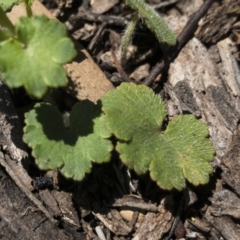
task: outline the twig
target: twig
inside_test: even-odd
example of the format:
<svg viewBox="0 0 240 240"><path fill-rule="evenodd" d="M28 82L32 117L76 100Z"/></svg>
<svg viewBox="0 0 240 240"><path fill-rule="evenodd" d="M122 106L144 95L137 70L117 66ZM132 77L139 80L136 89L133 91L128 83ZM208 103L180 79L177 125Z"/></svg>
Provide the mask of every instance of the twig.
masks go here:
<svg viewBox="0 0 240 240"><path fill-rule="evenodd" d="M116 55L114 51L112 49L111 53L116 67L118 72L121 76L124 82L134 82L134 81L130 79L124 71L119 61L118 60Z"/></svg>
<svg viewBox="0 0 240 240"><path fill-rule="evenodd" d="M97 41L99 41L99 37L101 34L103 30L107 24L106 23L102 23L99 28L96 34L95 35L92 39L88 46L88 50L91 52L93 49L93 48Z"/></svg>
<svg viewBox="0 0 240 240"><path fill-rule="evenodd" d="M170 0L166 2L162 2L158 4L150 5L155 9L157 9L169 6L174 4L178 2L180 0Z"/></svg>
<svg viewBox="0 0 240 240"><path fill-rule="evenodd" d="M124 27L127 25L129 21L122 17L110 16L92 13L89 11L83 8L80 8L77 14L70 17L68 21L74 30L79 24L79 20L82 19L91 22L103 22L109 25L124 26Z"/></svg>
<svg viewBox="0 0 240 240"><path fill-rule="evenodd" d="M176 58L178 54L185 45L194 35L194 33L197 29L199 20L205 15L212 4L215 0L206 0L197 12L191 16L184 28L183 30L178 37L178 45L173 48L169 48L166 52L161 60L156 65L152 70L149 75L144 81L144 85L150 86L154 81L159 74L163 72L163 70L167 68L172 61Z"/></svg>

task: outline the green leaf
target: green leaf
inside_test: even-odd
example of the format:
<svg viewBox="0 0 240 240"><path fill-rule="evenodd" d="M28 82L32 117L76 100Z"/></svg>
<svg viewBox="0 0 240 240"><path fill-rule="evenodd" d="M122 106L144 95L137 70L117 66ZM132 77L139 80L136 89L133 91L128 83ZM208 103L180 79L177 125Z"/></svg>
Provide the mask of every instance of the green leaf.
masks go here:
<svg viewBox="0 0 240 240"><path fill-rule="evenodd" d="M111 155L110 153L113 147L111 141L107 139L112 135L110 133L105 127L103 119L104 117L101 113L101 109L99 105L95 105L89 101L83 101L75 105L70 114L69 122L70 124L69 128L64 127L63 118L59 111L54 107L48 104L41 103L36 105L34 109L27 113L25 117L24 140L32 149L32 153L36 160L37 165L42 169L46 170L59 168L64 176L77 180L81 180L85 174L90 172L92 166L92 162L101 163L109 161Z"/></svg>
<svg viewBox="0 0 240 240"><path fill-rule="evenodd" d="M17 0L0 0L0 6L2 7L3 11L7 11L11 9L13 5L17 4L21 1Z"/></svg>
<svg viewBox="0 0 240 240"><path fill-rule="evenodd" d="M49 87L56 87L65 86L67 82L66 76L66 72L62 65L72 60L76 54L72 41L67 37L67 33L64 25L55 20L51 20L43 15L40 16L35 16L31 18L23 17L20 20L16 25L16 35L15 37L0 43L0 67L2 71L2 77L10 88L24 86L29 94L37 98L42 98L47 91Z"/></svg>
<svg viewBox="0 0 240 240"><path fill-rule="evenodd" d="M210 162L213 158L214 152L213 146L208 138L208 128L203 122L196 120L194 116L190 115L175 117L169 124L163 134L161 127L166 114L163 102L152 90L145 86L138 86L131 83L124 83L115 90L108 92L102 99L102 108L106 115L106 124L109 130L119 139L116 148L119 153L122 160L128 167L133 169L140 174L145 173L149 168L151 177L163 188L168 189L176 188L180 190L185 187L185 179L196 185L206 183L210 180L208 175L213 171Z"/></svg>
<svg viewBox="0 0 240 240"><path fill-rule="evenodd" d="M192 115L177 116L170 122L165 132L159 136L158 151L158 157L153 160L150 166L150 174L153 180L157 181L159 185L167 189L171 189L174 187L180 190L185 187L185 178L194 185L205 184L209 181L209 174L213 171L211 166L209 163L213 158L215 152L209 139L207 138L208 134L208 128L204 123L198 120Z"/></svg>
<svg viewBox="0 0 240 240"><path fill-rule="evenodd" d="M134 168L136 172L140 174L144 173L148 170L150 162L152 161L152 140L159 131L165 116L165 108L163 103L159 97L153 93L150 89L143 85L137 86L134 84L122 84L117 90L109 91L102 99L103 110L106 115L106 124L110 131L120 140L117 144L117 149L120 153L121 160L130 168Z"/></svg>
<svg viewBox="0 0 240 240"><path fill-rule="evenodd" d="M146 4L145 0L125 0L126 4L132 8L132 9L136 10L143 19L146 24L151 31L154 32L159 42L164 42L172 46L176 45L177 40L177 36L176 35L168 26L165 22L164 20L150 5Z"/></svg>
<svg viewBox="0 0 240 240"><path fill-rule="evenodd" d="M24 2L24 1L24 0L0 0L0 5L5 12L9 10L14 6L12 5L16 5L20 3L20 2ZM29 0L27 1L25 0L26 3L27 2L28 5L31 5L33 1L34 0Z"/></svg>

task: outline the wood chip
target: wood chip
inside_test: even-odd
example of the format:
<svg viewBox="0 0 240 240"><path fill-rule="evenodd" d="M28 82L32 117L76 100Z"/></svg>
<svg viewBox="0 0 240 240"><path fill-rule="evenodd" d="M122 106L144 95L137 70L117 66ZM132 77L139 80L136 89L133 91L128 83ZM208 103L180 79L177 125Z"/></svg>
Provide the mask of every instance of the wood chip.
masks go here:
<svg viewBox="0 0 240 240"><path fill-rule="evenodd" d="M158 207L154 204L153 204L146 202L141 198L137 196L131 195L126 195L121 198L122 199L118 199L110 206L115 207L129 207L134 208L138 210L142 210L154 212L158 212Z"/></svg>
<svg viewBox="0 0 240 240"><path fill-rule="evenodd" d="M236 96L240 97L240 72L239 65L232 53L233 51L233 47L234 43L228 38L217 43L218 50L222 61L220 72L221 76L224 80L227 85L230 89L234 96Z"/></svg>
<svg viewBox="0 0 240 240"><path fill-rule="evenodd" d="M222 177L225 182L234 189L236 193L240 194L240 174L239 176L240 170L240 147L239 149L240 143L240 125L235 133L231 142L231 144L227 153L222 159L222 168L223 170Z"/></svg>
<svg viewBox="0 0 240 240"><path fill-rule="evenodd" d="M69 193L62 191L58 191L54 190L51 192L57 201L60 209L62 213L63 217L62 217L64 221L72 225L80 227L79 226L79 220L77 212L73 205L72 198Z"/></svg>
<svg viewBox="0 0 240 240"><path fill-rule="evenodd" d="M102 14L106 12L116 5L119 1L120 0L91 0L90 3L92 7L92 12L96 14Z"/></svg>
<svg viewBox="0 0 240 240"><path fill-rule="evenodd" d="M234 131L237 127L240 115L240 107L238 102L239 100L230 93L226 91L226 79L221 77L218 72L217 65L215 64L207 50L197 39L193 38L183 49L175 61L171 64L169 72L169 80L165 87L173 102L170 102L181 112L186 111L192 113L196 116L201 116L203 121L204 121L208 124L211 138L215 147L218 158L222 157L227 151ZM168 109L174 109L171 105ZM170 117L172 114L170 111Z"/></svg>
<svg viewBox="0 0 240 240"><path fill-rule="evenodd" d="M159 207L159 212L157 213L150 213L152 212L147 213L145 217L143 219L134 235L134 238L131 240L157 240L162 239L163 235L170 230L173 222L174 218L171 212L165 208L165 203L170 200L168 199L170 198L167 198L163 199Z"/></svg>
<svg viewBox="0 0 240 240"><path fill-rule="evenodd" d="M107 213L108 214L93 213L109 230L117 235L122 235L124 236L129 234L132 230L132 228L127 225L123 220L121 216L117 210L113 209L112 210Z"/></svg>

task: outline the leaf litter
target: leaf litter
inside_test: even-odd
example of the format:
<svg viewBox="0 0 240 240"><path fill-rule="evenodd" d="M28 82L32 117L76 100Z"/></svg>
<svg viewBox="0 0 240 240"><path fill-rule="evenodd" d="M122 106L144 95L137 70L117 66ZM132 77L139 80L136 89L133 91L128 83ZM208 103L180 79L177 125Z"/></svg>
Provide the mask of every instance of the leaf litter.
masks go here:
<svg viewBox="0 0 240 240"><path fill-rule="evenodd" d="M61 190L74 189L73 198L76 207L81 214L80 223L77 229L86 234L87 238L92 239L97 236L91 221L101 226L107 239L141 239L179 239L181 231L186 233L182 236L186 239L214 239L214 235L219 237L228 236L238 240L238 234L235 230L237 214L233 214L234 210L238 209L238 195L234 195L235 205L230 201L233 192L238 193L237 180L227 178L228 171L220 165L216 166L208 184L198 187L194 187L194 181L199 181L194 172L187 171L191 176L193 185L187 182L187 186L182 192L174 191L166 191L161 188L152 180L148 172L140 177L130 170L116 158L113 162L106 163L102 166L94 164L91 173L86 175L83 181L75 183L69 182L65 179L60 179ZM106 72L111 80L115 80L114 84L118 85L122 80L122 75L106 62L101 62L100 57L106 49L110 51L113 46L111 42L114 34L108 34L110 30L119 35L123 32L124 21L129 20L129 9L122 9L121 1L106 13L96 17L87 6L88 16L82 19L90 24L99 24L112 21L111 30L103 28L99 35L99 39L87 38L83 41L85 46L91 43L92 48L91 53ZM143 27L138 29L132 41L133 45L137 50L129 56L127 68L125 70L129 75L140 65L147 61L154 65L162 52L156 46L156 38ZM189 16L199 9L199 3L186 4L184 0L161 9L161 13L176 19L183 25L174 28L178 34L186 22L184 15L179 17L175 10L175 5ZM68 28L75 35L83 26L76 27L76 13L67 13L68 8L61 4L58 13L68 24ZM176 117L179 113L179 109L174 108L175 103L172 99L176 100L174 95L169 97L161 93L164 101L168 102L166 112L176 112L175 116L169 115L175 121L181 121L180 117ZM131 223L125 220L119 224L122 209L132 212L135 217ZM138 203L143 201L150 204L155 204L159 212L153 212ZM171 186L165 187L170 189L175 183L182 188L182 183L178 181L170 165L172 181ZM224 171L225 182L232 187L229 194L225 189L226 185L222 182L221 171ZM124 199L121 206L114 207L110 204L119 199ZM196 198L194 204L187 204L191 199L191 192L195 192ZM120 146L125 146L129 136L120 141ZM230 165L230 156L234 156L232 152L228 154L226 166ZM149 164L140 168L139 172L145 172L149 167ZM192 134L191 130L186 127L179 130ZM208 130L200 135L207 141ZM195 144L190 137L186 145L192 146ZM139 222L137 216L143 213L144 219ZM158 163L155 159L150 168L155 168ZM134 200L125 199L128 195L134 195ZM221 228L221 224L228 225L230 230ZM166 128L166 117L161 120ZM180 199L184 199L184 208L180 203ZM219 208L219 203L224 206L222 212ZM231 165L231 171L236 175L235 169ZM195 154L192 159L198 163ZM136 159L132 159L132 169ZM148 1L152 4L156 4L156 1ZM230 150L234 143L229 143ZM81 8L77 17L81 16ZM111 16L119 16L116 20ZM225 2L218 7L224 7ZM52 5L57 7L58 2ZM218 197L223 195L226 199ZM119 26L123 26L119 32ZM122 147L118 147L119 153ZM191 148L185 150L191 152ZM89 16L94 17L91 21ZM207 181L203 178L202 183ZM168 138L172 137L170 132ZM199 150L199 146L194 147ZM154 152L149 152L154 156ZM158 172L154 175L159 176ZM176 150L174 146L172 151Z"/></svg>

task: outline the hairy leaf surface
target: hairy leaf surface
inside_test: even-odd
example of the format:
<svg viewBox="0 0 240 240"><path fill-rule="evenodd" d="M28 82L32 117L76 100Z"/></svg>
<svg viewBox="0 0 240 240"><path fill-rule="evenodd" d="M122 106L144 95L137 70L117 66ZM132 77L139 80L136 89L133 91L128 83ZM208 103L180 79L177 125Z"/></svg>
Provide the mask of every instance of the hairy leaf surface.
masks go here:
<svg viewBox="0 0 240 240"><path fill-rule="evenodd" d="M100 106L94 104L89 101L84 101L75 105L70 114L69 121L70 125L69 128L64 127L63 118L59 111L54 107L48 104L37 104L33 110L26 114L25 121L26 125L24 129L24 140L32 149L32 153L36 160L37 165L42 169L46 170L59 168L64 176L77 180L81 180L85 174L90 172L92 166L92 162L101 163L106 162L110 160L110 153L113 147L111 141L107 139L112 135L110 133L105 127L103 119L104 117L101 113Z"/></svg>
<svg viewBox="0 0 240 240"><path fill-rule="evenodd" d="M177 38L176 34L171 30L165 22L163 18L152 8L147 4L146 4L145 0L125 0L126 4L132 8L132 9L136 10L143 19L146 24L151 31L154 32L159 42L164 42L172 46L176 45Z"/></svg>
<svg viewBox="0 0 240 240"><path fill-rule="evenodd" d="M109 129L118 139L116 148L119 153L122 160L128 167L134 169L138 173L143 175L149 168L151 177L163 188L168 189L176 188L180 190L185 187L185 179L196 185L206 183L210 180L208 175L213 171L210 162L213 158L214 152L213 146L208 138L208 128L203 122L196 120L193 115L179 116L173 119L169 124L164 133L162 133L162 124L165 117L165 110L164 105L160 98L154 94L152 90L145 86L138 86L130 83L126 84L124 83L115 90L108 92L102 99L103 110L106 115L106 124Z"/></svg>
<svg viewBox="0 0 240 240"><path fill-rule="evenodd" d="M0 68L2 72L2 77L10 88L24 86L29 94L37 98L41 98L47 91L49 87L56 87L65 86L67 82L66 76L66 72L62 66L64 64L72 60L76 54L72 41L67 37L67 33L64 25L55 20L50 20L45 16L41 15L32 17L33 18L22 17L16 25L16 36L0 43Z"/></svg>

